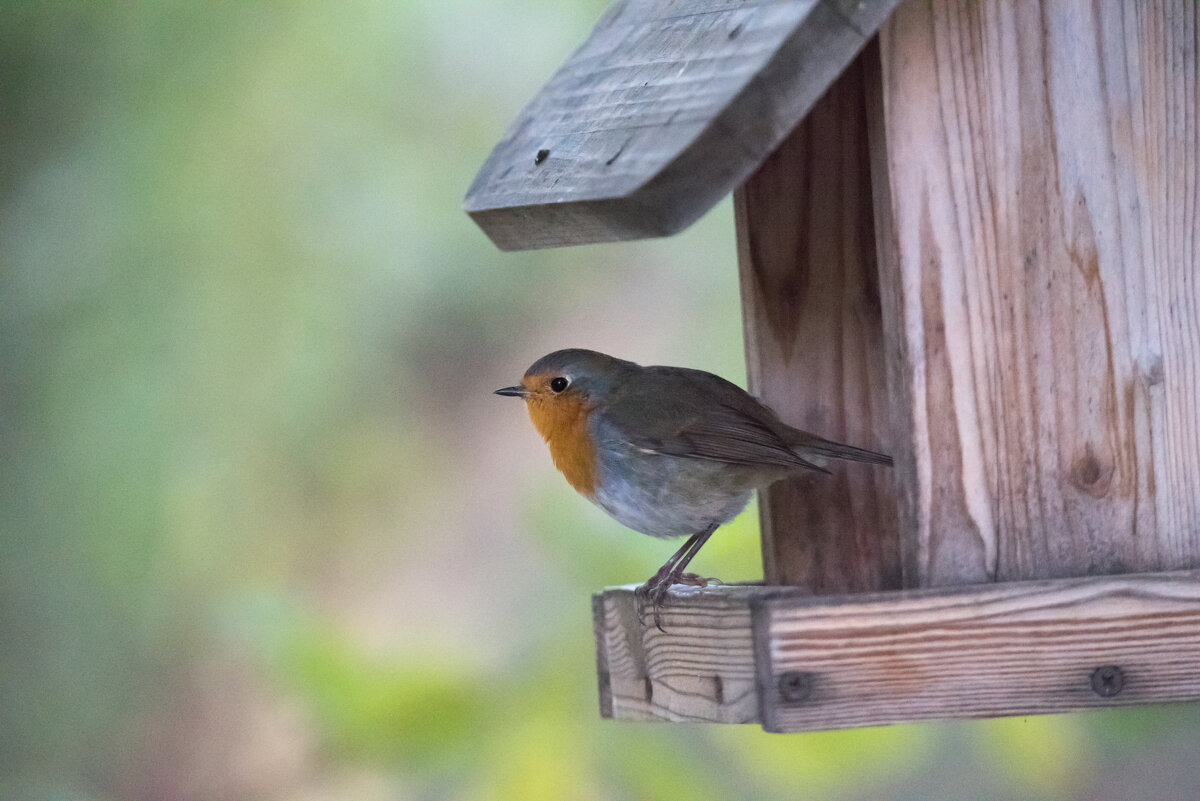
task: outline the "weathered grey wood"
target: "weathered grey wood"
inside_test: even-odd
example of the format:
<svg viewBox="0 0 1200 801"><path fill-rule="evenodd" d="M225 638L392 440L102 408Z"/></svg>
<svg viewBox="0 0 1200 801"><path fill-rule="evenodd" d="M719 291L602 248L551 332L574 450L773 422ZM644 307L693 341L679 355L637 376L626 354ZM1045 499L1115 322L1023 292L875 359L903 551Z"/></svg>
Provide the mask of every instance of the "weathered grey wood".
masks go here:
<svg viewBox="0 0 1200 801"><path fill-rule="evenodd" d="M843 442L886 451L889 412L874 239L863 70L879 70L877 46L869 45L825 94L797 128L734 195L746 349L751 389L791 424ZM811 474L775 484L762 494L760 509L763 535L764 579L768 584L800 585L820 594L900 588L900 569L895 494L889 469L831 463L832 475Z"/></svg>
<svg viewBox="0 0 1200 801"><path fill-rule="evenodd" d="M704 588L674 586L663 610L664 634L648 616L644 623L637 619L632 586L608 588L593 597L601 712L604 717L628 720L658 720L733 723L757 722L759 710L750 624L750 598L766 590L760 586L720 585Z"/></svg>
<svg viewBox="0 0 1200 801"><path fill-rule="evenodd" d="M667 235L684 228L741 183L796 125L888 15L899 0L746 0L696 0L683 4L670 0L627 0L613 5L581 46L519 116L483 166L464 200L465 208L500 249L513 250Z"/></svg>
<svg viewBox="0 0 1200 801"><path fill-rule="evenodd" d="M872 132L885 322L894 358L895 446L905 549L906 582L923 586L1187 568L1200 565L1200 217L1200 5L1192 0L1082 3L936 0L902 4L881 31L882 76Z"/></svg>
<svg viewBox="0 0 1200 801"><path fill-rule="evenodd" d="M930 719L1050 713L1094 707L1200 699L1200 573L1176 573L1056 580L820 598L797 596L765 597L753 602L754 634L760 654L759 681L764 728L785 733ZM1092 679L1098 668L1113 668L1106 673Z"/></svg>

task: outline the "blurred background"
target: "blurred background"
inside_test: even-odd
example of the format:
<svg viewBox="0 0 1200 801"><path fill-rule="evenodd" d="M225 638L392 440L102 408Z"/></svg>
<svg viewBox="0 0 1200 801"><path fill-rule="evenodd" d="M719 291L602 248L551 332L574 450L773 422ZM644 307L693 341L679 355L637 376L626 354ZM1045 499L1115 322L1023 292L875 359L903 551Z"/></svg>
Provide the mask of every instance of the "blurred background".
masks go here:
<svg viewBox="0 0 1200 801"><path fill-rule="evenodd" d="M745 727L620 724L599 719L589 596L602 586L644 580L676 546L625 531L575 495L554 470L520 403L491 395L542 354L562 346L592 347L639 361L703 367L744 383L733 225L728 201L675 239L509 255L495 250L459 207L470 180L510 121L590 29L607 2L511 0L310 3L0 3L0 799L501 799L750 798L925 799L1196 798L1200 793L1200 711L1194 705L783 736ZM720 532L696 563L699 572L732 580L761 578L754 511Z"/></svg>

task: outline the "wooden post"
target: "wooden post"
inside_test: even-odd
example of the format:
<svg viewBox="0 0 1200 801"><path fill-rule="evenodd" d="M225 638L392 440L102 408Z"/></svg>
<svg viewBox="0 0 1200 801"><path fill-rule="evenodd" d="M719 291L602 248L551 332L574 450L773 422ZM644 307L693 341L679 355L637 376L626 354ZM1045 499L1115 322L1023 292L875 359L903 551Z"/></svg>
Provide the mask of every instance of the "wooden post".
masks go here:
<svg viewBox="0 0 1200 801"><path fill-rule="evenodd" d="M786 422L829 438L882 451L890 448L887 419L888 404L872 212L864 91L864 70L878 70L877 51L871 44L816 104L806 118L734 196L746 344L751 390L779 412ZM813 474L778 483L761 495L765 583L799 585L821 594L899 588L900 578L895 499L890 470L859 465L836 465L832 476Z"/></svg>
<svg viewBox="0 0 1200 801"><path fill-rule="evenodd" d="M1200 566L1200 104L1199 4L1190 0L1085 3L935 0L902 4L880 32L882 70L871 127L885 320L894 351L895 447L906 582L922 586L1168 570Z"/></svg>

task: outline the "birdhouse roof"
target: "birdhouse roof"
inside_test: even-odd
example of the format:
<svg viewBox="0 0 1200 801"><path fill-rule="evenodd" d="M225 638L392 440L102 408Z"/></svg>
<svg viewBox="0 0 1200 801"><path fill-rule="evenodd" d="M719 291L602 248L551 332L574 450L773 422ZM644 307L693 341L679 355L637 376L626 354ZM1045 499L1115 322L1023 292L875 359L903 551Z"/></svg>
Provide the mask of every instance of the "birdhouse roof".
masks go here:
<svg viewBox="0 0 1200 801"><path fill-rule="evenodd" d="M739 2L732 0L619 0L605 13L588 38L523 110L486 161L463 201L467 211L501 250L518 250L670 235L689 225L748 177L799 122L891 13L899 0L787 0Z"/></svg>

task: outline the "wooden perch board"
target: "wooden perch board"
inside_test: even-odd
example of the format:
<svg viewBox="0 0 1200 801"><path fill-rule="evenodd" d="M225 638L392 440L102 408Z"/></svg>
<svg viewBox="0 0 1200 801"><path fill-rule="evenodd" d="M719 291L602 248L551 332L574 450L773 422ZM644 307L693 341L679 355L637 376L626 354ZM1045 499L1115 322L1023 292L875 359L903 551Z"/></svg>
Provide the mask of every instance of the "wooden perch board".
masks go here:
<svg viewBox="0 0 1200 801"><path fill-rule="evenodd" d="M758 722L759 708L750 624L750 597L764 591L762 587L726 585L701 589L678 586L672 589L670 605L663 608L664 633L649 618L643 623L637 619L632 586L609 588L593 597L601 712L604 717L628 720L651 720L734 723Z"/></svg>
<svg viewBox="0 0 1200 801"><path fill-rule="evenodd" d="M755 602L754 619L764 727L770 731L789 732L885 724L913 720L1045 713L1115 705L1200 699L1200 572L1171 573L1031 582L831 597L764 596Z"/></svg>
<svg viewBox="0 0 1200 801"><path fill-rule="evenodd" d="M634 614L633 587L609 588L593 598L602 715L615 719L759 723L772 732L808 731L932 719L1050 713L1097 707L1200 699L1200 572L1183 572L1057 580L815 597L796 590L755 586L675 587L664 614L665 634Z"/></svg>
<svg viewBox="0 0 1200 801"><path fill-rule="evenodd" d="M482 167L463 202L467 211L501 250L514 250L668 235L688 225L740 184L796 125L882 23L899 0L693 0L685 5L671 0L621 0L611 7L586 40L518 117Z"/></svg>

